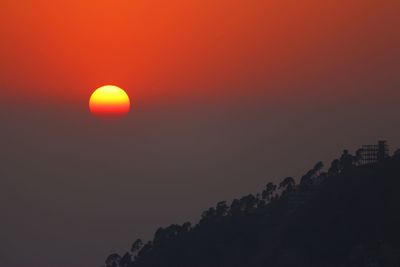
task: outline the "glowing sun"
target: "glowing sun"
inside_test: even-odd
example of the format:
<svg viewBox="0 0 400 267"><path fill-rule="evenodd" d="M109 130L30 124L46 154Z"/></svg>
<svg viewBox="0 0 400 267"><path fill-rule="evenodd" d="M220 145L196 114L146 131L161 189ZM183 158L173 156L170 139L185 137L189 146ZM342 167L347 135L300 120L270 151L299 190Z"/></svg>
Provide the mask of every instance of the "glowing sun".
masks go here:
<svg viewBox="0 0 400 267"><path fill-rule="evenodd" d="M125 115L129 112L130 108L130 101L129 97L126 92L122 89L116 86L112 85L105 85L95 90L92 94L89 101L89 106L90 112L94 115L102 117L120 117Z"/></svg>

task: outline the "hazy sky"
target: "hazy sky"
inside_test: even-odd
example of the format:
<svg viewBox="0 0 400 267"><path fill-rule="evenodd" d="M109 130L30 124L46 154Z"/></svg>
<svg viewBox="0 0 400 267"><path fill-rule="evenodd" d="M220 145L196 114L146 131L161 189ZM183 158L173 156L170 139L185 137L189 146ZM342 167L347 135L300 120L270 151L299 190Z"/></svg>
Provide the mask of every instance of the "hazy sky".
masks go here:
<svg viewBox="0 0 400 267"><path fill-rule="evenodd" d="M11 267L37 266L48 267L76 267L99 266L110 252L127 250L136 238L149 239L158 227L189 220L196 222L202 211L220 201L259 191L269 181L277 182L289 175L298 177L320 160L327 164L345 148L353 149L386 138L393 149L400 146L400 74L399 1L390 1L250 0L192 1L72 1L26 0L0 2L0 57L0 94L0 207L2 214L0 233L0 265ZM129 116L119 120L98 119L89 114L87 105L90 94L96 87L112 82L124 88L131 97L134 109Z"/></svg>

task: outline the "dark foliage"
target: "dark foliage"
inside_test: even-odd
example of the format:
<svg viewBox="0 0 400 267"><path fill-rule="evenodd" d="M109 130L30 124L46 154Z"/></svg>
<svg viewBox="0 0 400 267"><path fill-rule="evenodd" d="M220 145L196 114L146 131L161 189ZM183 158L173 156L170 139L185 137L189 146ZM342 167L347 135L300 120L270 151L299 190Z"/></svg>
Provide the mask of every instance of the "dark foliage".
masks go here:
<svg viewBox="0 0 400 267"><path fill-rule="evenodd" d="M304 266L346 266L350 267L367 266L400 266L400 153L396 152L394 156L383 162L361 166L359 162L358 151L354 157L346 149L340 158L333 161L327 173L322 172L323 164L319 162L301 178L298 186L292 177L285 178L278 186L269 182L263 191L255 196L251 194L232 201L229 206L224 200L204 212L199 223L193 226L189 223L159 228L155 233L154 239L145 244L139 239L134 242L131 250L122 257L117 254L110 255L106 261L106 267L220 267L271 266L275 267Z"/></svg>

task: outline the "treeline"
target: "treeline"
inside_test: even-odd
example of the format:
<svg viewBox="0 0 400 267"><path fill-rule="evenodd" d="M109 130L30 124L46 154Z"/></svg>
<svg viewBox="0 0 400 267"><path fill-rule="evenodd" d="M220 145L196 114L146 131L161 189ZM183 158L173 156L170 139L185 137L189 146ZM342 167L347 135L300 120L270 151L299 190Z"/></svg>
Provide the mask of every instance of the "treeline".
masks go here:
<svg viewBox="0 0 400 267"><path fill-rule="evenodd" d="M136 240L129 251L122 255L112 253L105 261L105 267L167 267L256 266L368 266L367 263L378 264L373 266L399 266L400 244L400 232L396 224L400 225L400 198L396 188L400 187L400 150L383 162L367 165L361 165L361 150L357 151L354 156L345 149L339 159L333 160L326 172L322 162L317 162L314 167L296 181L293 177L286 177L278 184L268 183L260 193L246 195L229 203L222 201L205 211L196 225L187 222L181 225L175 224L156 230L153 240L143 243L141 239Z"/></svg>

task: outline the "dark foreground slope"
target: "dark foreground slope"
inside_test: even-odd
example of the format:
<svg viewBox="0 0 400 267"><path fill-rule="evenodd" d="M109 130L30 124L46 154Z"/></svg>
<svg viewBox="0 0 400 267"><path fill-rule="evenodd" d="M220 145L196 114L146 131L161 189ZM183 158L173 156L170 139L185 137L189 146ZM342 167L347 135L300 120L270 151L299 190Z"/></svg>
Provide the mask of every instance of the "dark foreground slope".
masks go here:
<svg viewBox="0 0 400 267"><path fill-rule="evenodd" d="M271 183L257 196L250 195L234 200L230 206L223 202L203 213L201 221L193 227L188 223L158 229L153 240L143 245L139 239L135 242L131 251L122 256L111 254L106 261L106 266L113 267L123 266L128 267L167 266L174 267L227 266L231 267L262 266L400 266L400 158L390 158L384 162L357 167L357 158L346 153L340 159L333 162L328 172L321 172L322 164L318 164L300 179L300 183L296 185L290 176L277 186Z"/></svg>

